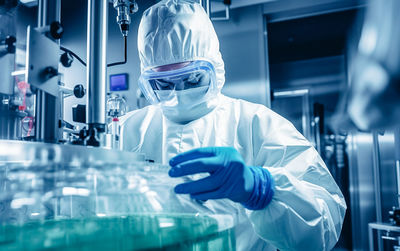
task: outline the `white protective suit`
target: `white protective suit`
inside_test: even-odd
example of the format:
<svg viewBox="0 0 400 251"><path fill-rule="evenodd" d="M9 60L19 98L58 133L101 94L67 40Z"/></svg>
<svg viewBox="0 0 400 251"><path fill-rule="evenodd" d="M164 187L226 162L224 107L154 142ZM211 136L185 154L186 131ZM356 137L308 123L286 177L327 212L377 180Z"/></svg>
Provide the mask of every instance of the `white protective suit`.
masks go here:
<svg viewBox="0 0 400 251"><path fill-rule="evenodd" d="M264 106L227 97L219 93L215 98L209 101L212 105L199 108L207 110L206 116L200 112L201 116L186 124L175 123L163 114L163 108L159 105L152 105L129 113L121 121L121 146L123 150L144 153L148 159L165 164L176 155L195 148L213 146L230 146L239 151L248 166L261 166L269 170L275 182L275 194L270 204L263 210L252 211L227 199L205 201L205 205L217 213L229 213L235 216L237 225L235 230L237 250L294 250L331 250L339 238L346 209L345 201L341 192L317 152L305 138L288 121ZM139 29L139 53L142 65L142 71L151 67L201 59L213 63L216 69L218 84L221 89L224 83L224 66L219 50L219 43L211 22L199 4L183 0L165 0L148 9L144 14Z"/></svg>

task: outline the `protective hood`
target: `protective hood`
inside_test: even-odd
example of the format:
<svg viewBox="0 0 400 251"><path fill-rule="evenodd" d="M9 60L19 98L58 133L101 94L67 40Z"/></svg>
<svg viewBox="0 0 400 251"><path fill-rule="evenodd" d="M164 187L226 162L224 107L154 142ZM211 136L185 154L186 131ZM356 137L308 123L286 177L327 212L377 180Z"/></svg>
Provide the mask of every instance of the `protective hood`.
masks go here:
<svg viewBox="0 0 400 251"><path fill-rule="evenodd" d="M208 16L199 4L188 0L164 0L147 9L144 13L138 31L138 47L142 73L147 70L154 67L184 62L202 60L208 61L213 64L216 72L217 88L222 89L225 81L225 76L224 63L219 48L219 42L213 26Z"/></svg>

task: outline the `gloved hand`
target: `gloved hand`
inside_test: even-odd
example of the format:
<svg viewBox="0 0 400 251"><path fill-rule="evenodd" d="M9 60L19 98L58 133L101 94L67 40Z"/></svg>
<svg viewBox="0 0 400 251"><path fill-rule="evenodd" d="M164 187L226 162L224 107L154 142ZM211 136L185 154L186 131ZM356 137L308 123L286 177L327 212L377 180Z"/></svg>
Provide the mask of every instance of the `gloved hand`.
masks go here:
<svg viewBox="0 0 400 251"><path fill-rule="evenodd" d="M265 208L272 199L274 193L273 188L273 180L268 170L260 167L256 167L246 166L242 158L236 149L229 147L208 147L195 149L178 155L170 160L171 169L168 174L172 177L179 177L192 174L208 172L210 176L191 182L180 184L175 187L175 192L179 194L190 194L192 198L199 200L217 199L226 198L230 199L241 204L245 207L252 210L259 210Z"/></svg>

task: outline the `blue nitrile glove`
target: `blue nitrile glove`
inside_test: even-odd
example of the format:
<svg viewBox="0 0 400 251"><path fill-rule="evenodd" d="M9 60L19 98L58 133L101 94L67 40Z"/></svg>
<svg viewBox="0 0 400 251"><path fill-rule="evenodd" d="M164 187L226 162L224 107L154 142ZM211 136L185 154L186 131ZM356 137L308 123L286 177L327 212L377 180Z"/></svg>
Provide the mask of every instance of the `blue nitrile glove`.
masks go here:
<svg viewBox="0 0 400 251"><path fill-rule="evenodd" d="M252 210L259 210L265 208L272 199L274 193L273 188L273 180L268 170L258 167L246 166L240 154L236 149L229 147L209 147L195 149L178 155L170 160L171 169L168 174L172 177L177 177L199 173L209 172L210 176L202 179L177 185L174 192L181 194L190 194L192 198L199 200L217 199L228 198L235 202L241 203L245 207Z"/></svg>

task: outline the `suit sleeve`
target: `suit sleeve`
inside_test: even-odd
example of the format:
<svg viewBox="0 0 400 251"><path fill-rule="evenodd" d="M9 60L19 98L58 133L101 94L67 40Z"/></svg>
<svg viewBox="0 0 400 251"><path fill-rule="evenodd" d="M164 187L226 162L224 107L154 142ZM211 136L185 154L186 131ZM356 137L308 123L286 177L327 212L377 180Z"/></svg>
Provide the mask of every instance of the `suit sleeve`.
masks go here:
<svg viewBox="0 0 400 251"><path fill-rule="evenodd" d="M263 167L269 170L274 180L275 186L275 193L271 202L265 209L256 211L246 210L252 224L256 232L260 237L281 250L331 250L339 238L346 209L344 197L317 151L294 127L290 122L266 108L258 111L252 120L252 136L254 165Z"/></svg>

